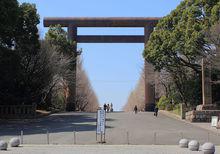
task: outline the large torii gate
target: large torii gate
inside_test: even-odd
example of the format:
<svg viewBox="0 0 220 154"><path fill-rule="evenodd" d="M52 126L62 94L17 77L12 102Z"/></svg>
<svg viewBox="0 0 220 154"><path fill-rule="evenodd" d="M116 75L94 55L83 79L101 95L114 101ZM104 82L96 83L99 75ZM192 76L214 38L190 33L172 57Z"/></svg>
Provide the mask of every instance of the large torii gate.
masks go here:
<svg viewBox="0 0 220 154"><path fill-rule="evenodd" d="M142 17L72 17L45 17L44 20L44 26L47 27L57 25L59 24L63 27L67 27L68 35L68 39L77 42L74 50L72 51L77 52L77 43L142 43L146 44L152 31L160 18ZM144 28L144 35L77 35L77 27L139 27ZM155 102L154 97L154 89L150 82L148 76L150 64L145 61L145 100L146 106L145 110L152 110L152 106L153 106ZM76 92L76 85L74 88L70 90L70 98L68 102L68 106L69 110L74 109L75 100ZM76 62L73 67L76 72ZM74 76L72 80L76 81L76 76Z"/></svg>

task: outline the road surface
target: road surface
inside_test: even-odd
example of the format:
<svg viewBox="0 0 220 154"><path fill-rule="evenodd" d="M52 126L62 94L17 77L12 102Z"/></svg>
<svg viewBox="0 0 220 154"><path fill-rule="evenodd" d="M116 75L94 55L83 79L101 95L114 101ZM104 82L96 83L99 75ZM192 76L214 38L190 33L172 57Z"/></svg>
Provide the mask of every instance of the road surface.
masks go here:
<svg viewBox="0 0 220 154"><path fill-rule="evenodd" d="M166 116L159 113L159 117L154 117L152 112L141 112L135 115L134 113L115 112L113 113L107 113L106 126L106 137L105 135L106 144L113 145L131 144L132 145L177 145L179 140L183 137L190 139L196 139L202 144L207 141L210 141L217 145L220 145L220 137L216 134L192 125ZM44 118L36 119L31 122L29 121L1 122L0 127L0 139L3 139L7 141L14 136L19 136L22 129L24 133L23 140L23 144L47 144L47 137L46 132L49 131L49 144L81 144L79 145L88 144L97 144L96 137L96 113L62 113L58 114L54 114ZM74 130L75 132L75 140L74 137ZM97 140L100 140L99 135Z"/></svg>
<svg viewBox="0 0 220 154"><path fill-rule="evenodd" d="M75 153L80 154L203 154L203 152L201 151L190 151L189 149L185 148L179 148L178 146L168 145L70 145L51 145L47 146L43 145L26 145L23 147L13 148L9 148L8 151L1 151L1 154L71 154ZM220 150L220 146L216 147L216 154L219 154Z"/></svg>

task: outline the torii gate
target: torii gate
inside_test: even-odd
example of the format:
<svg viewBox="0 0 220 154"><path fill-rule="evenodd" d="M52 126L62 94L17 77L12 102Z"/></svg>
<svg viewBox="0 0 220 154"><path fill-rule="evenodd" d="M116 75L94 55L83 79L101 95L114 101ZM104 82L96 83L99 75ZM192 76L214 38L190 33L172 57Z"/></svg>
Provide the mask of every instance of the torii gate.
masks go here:
<svg viewBox="0 0 220 154"><path fill-rule="evenodd" d="M63 17L45 17L44 20L44 26L47 27L57 25L59 24L63 27L67 27L68 33L68 39L77 42L74 50L72 51L77 52L77 43L144 43L145 47L150 35L154 28L160 18L142 17L75 17L71 18ZM144 28L144 35L77 35L77 27L140 27ZM145 61L145 106L145 110L150 111L155 102L154 97L154 87L150 83L148 77L148 67L151 67L151 65ZM68 99L73 101L72 102L68 101L67 105L69 109L67 110L74 110L75 99L76 93L76 85L74 88L70 89L70 99ZM73 69L76 71L76 62ZM76 77L74 74L73 80L76 81Z"/></svg>

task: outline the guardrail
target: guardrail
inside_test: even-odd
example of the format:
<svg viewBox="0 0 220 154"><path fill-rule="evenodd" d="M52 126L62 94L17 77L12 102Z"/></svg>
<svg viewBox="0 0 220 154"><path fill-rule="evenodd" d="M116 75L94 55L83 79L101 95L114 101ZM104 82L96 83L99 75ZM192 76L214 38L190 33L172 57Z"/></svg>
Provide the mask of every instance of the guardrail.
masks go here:
<svg viewBox="0 0 220 154"><path fill-rule="evenodd" d="M34 105L0 105L0 118L7 119L11 119L28 118L34 118L36 114L36 106Z"/></svg>

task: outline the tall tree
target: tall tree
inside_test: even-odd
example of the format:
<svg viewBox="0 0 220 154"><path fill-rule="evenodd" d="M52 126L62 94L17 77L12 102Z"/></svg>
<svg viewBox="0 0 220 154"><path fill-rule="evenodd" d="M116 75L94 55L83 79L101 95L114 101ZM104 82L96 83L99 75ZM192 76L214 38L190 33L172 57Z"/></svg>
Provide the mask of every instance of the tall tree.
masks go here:
<svg viewBox="0 0 220 154"><path fill-rule="evenodd" d="M127 99L127 101L124 107L123 108L124 111L133 111L133 110L136 104L137 106L139 111L143 111L145 108L145 81L144 70L143 70L140 75L140 77L136 86L135 87L130 93ZM153 79L154 77L153 73L151 73L148 75L152 77L149 78ZM153 81L154 80L150 81L153 82Z"/></svg>
<svg viewBox="0 0 220 154"><path fill-rule="evenodd" d="M207 37L211 47L211 49L214 54L211 56L212 64L216 69L220 70L220 20L218 23L214 25L205 33Z"/></svg>
<svg viewBox="0 0 220 154"><path fill-rule="evenodd" d="M99 105L97 97L94 91L87 74L85 70L83 68L83 63L82 58L81 60L79 56L79 58L77 62L77 73L76 80L77 78L76 87L77 88L76 95L76 106L77 110L81 111L94 112L98 109Z"/></svg>
<svg viewBox="0 0 220 154"><path fill-rule="evenodd" d="M64 31L60 25L56 25L56 26L50 28L47 33L46 36L46 40L53 46L62 54L67 57L73 57L70 59L72 59L71 63L72 65L68 68L72 71L72 75L65 79L65 80L68 84L69 90L69 95L68 100L66 106L66 110L68 111L72 111L76 110L75 97L76 97L75 93L76 89L76 81L74 80L76 76L76 68L75 68L77 61L77 53L78 52L74 51L75 47L75 42L73 42L70 40L68 40L67 33L68 32Z"/></svg>
<svg viewBox="0 0 220 154"><path fill-rule="evenodd" d="M77 60L77 51L74 51L76 43L69 40L68 40L66 31L64 31L60 25L56 25L56 26L50 28L47 33L45 39L54 47L59 51L61 55L64 55L64 57L71 57L72 61L70 66L69 68L72 73L73 74L68 77L64 77L64 81L67 85L69 90L69 93L66 110L70 110L70 111L74 110L87 111L95 111L98 107L98 100L95 94L94 90L93 90L87 75L83 68L81 60ZM71 98L71 93L76 87L76 95L73 101ZM77 63L77 72L74 71L73 67L75 66L74 63ZM76 76L76 81L73 81L73 76ZM71 103L72 105L74 102L74 106L70 105L67 105Z"/></svg>
<svg viewBox="0 0 220 154"><path fill-rule="evenodd" d="M159 70L163 68L172 69L172 67L186 66L198 72L200 70L200 66L197 61L199 56L205 56L209 50L209 46L207 43L206 38L204 34L204 30L208 28L214 23L218 21L219 17L219 13L215 13L216 8L219 8L220 4L219 0L212 0L214 1L206 0L201 1L199 0L184 0L180 5L167 16L160 20L153 33L152 33L144 52L144 57L153 64Z"/></svg>
<svg viewBox="0 0 220 154"><path fill-rule="evenodd" d="M20 5L19 10L19 16L17 24L15 40L15 48L18 53L19 53L20 59L20 68L21 66L20 77L17 79L20 79L19 86L20 96L24 96L23 97L24 100L21 102L29 103L27 102L37 103L40 99L40 94L45 85L38 82L40 82L39 78L44 77L44 71L40 71L39 67L36 65L39 65L39 61L40 47L38 31L37 26L39 23L39 15L37 14L37 10L35 4L24 3Z"/></svg>
<svg viewBox="0 0 220 154"><path fill-rule="evenodd" d="M200 60L201 58L211 54L210 51L210 44L208 43L204 33L205 30L209 28L218 21L220 16L219 11L220 4L219 0L183 0L179 6L168 15L160 20L158 24L153 32L150 37L143 54L147 61L153 64L157 70L164 70L170 73L176 86L179 91L180 97L182 94L182 100L186 103L190 101L193 102L191 97L187 96L188 92L186 83L190 84L190 80L194 80L195 78L199 78L200 73L201 69L200 64ZM197 85L201 82L199 80L193 85ZM196 89L200 91L196 93L200 93L201 89Z"/></svg>
<svg viewBox="0 0 220 154"><path fill-rule="evenodd" d="M18 0L1 0L0 3L0 48L4 48L3 47L7 48L11 48L13 45L14 38L15 36L15 32L16 24L18 20L19 9L19 5L17 1Z"/></svg>
<svg viewBox="0 0 220 154"><path fill-rule="evenodd" d="M212 100L215 102L219 105L220 105L220 95L219 91L220 87L220 53L220 21L216 24L210 29L206 32L206 37L207 35L211 48L212 52L214 53L210 58L210 59L212 66L212 82L213 80L212 89Z"/></svg>
<svg viewBox="0 0 220 154"><path fill-rule="evenodd" d="M55 25L57 26L51 26L46 34L45 39L61 53L65 55L66 56L77 56L74 54L77 52L72 50L75 49L75 44L76 46L75 42L73 42L69 40L68 41L67 32L65 30L64 31L60 25Z"/></svg>
<svg viewBox="0 0 220 154"><path fill-rule="evenodd" d="M1 43L5 47L7 47L7 50L3 49L1 51L1 74L3 74L1 80L1 96L2 102L14 104L21 103L25 104L27 103L29 104L36 101L33 100L33 95L36 99L36 89L33 87L38 87L39 82L35 81L33 74L35 66L29 65L34 63L34 56L38 54L39 50L39 46L37 25L39 22L39 17L36 10L35 6L30 4L25 3L21 5L18 5L17 1L8 1L8 3L3 0L2 2L3 6L1 5L3 11L7 11L0 14L7 19L1 20L4 22L6 20L8 21L8 26L7 24L3 25L8 28L2 28L5 32L1 36ZM7 36L5 40L5 36Z"/></svg>
<svg viewBox="0 0 220 154"><path fill-rule="evenodd" d="M24 53L24 55L28 54L28 55L32 54L33 55L39 52L40 45L39 40L38 30L37 26L40 22L40 18L37 12L36 6L33 4L26 3L22 3L19 7L19 12L18 21L16 24L16 31L15 46L17 50L23 53Z"/></svg>

